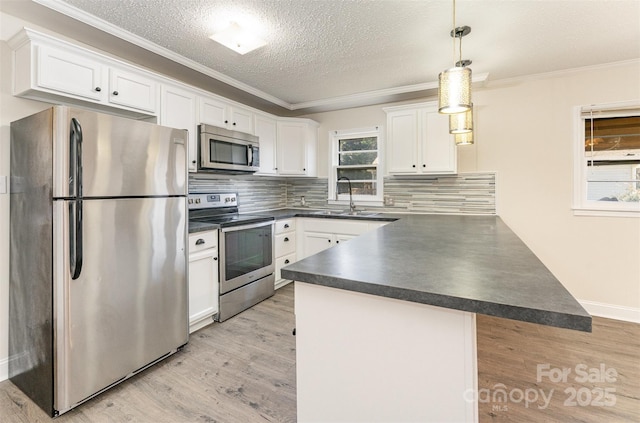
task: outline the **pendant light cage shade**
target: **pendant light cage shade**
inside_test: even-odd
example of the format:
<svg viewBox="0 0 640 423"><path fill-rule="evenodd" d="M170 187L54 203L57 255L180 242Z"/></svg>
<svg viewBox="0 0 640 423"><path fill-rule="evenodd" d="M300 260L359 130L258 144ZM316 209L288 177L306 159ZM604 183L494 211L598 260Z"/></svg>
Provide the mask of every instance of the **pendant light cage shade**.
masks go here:
<svg viewBox="0 0 640 423"><path fill-rule="evenodd" d="M438 105L440 113L449 114L465 112L471 108L471 85L472 73L470 68L466 67L455 67L445 70L439 74Z"/></svg>
<svg viewBox="0 0 640 423"><path fill-rule="evenodd" d="M472 108L467 111L455 114L449 114L449 132L452 134L458 134L471 132L473 129L473 110Z"/></svg>
<svg viewBox="0 0 640 423"><path fill-rule="evenodd" d="M473 131L469 132L463 133L458 133L454 134L454 140L457 146L458 145L469 145L474 144L474 138Z"/></svg>

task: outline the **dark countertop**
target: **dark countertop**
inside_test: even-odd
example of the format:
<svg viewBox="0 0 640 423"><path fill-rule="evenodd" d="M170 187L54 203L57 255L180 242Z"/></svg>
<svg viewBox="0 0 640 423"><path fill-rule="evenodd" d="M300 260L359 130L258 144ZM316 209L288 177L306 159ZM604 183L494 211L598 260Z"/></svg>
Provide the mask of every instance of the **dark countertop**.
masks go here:
<svg viewBox="0 0 640 423"><path fill-rule="evenodd" d="M516 234L498 216L474 216L406 214L393 216L397 221L283 268L282 277L288 279L391 298L558 327L591 332L591 317Z"/></svg>
<svg viewBox="0 0 640 423"><path fill-rule="evenodd" d="M256 215L273 216L277 220L297 217L341 219L379 221L393 221L398 219L402 215L374 212L367 212L367 214L349 215L351 214L335 214L335 210L331 210L333 214L322 214L330 210L328 209L296 208L286 208L282 209L260 212L252 212L247 214Z"/></svg>
<svg viewBox="0 0 640 423"><path fill-rule="evenodd" d="M188 224L188 232L189 234L193 233L206 231L213 230L217 230L221 227L218 224L201 222L197 222L189 221Z"/></svg>
<svg viewBox="0 0 640 423"><path fill-rule="evenodd" d="M337 219L361 219L375 221L393 221L398 219L401 215L376 213L372 214L360 215L322 214L325 210L321 209L299 208L286 208L267 211L245 213L251 215L273 217L278 220L296 217L326 218ZM188 232L193 233L211 230L216 230L220 228L219 224L189 221Z"/></svg>

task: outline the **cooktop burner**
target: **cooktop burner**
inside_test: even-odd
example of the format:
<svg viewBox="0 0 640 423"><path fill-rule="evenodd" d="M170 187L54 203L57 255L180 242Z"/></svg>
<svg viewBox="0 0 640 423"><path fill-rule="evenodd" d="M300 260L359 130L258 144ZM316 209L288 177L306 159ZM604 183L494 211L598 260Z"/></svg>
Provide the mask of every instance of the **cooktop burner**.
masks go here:
<svg viewBox="0 0 640 423"><path fill-rule="evenodd" d="M237 193L190 193L188 197L189 221L211 223L217 224L223 227L228 227L262 222L274 220L274 216L262 216L238 214L238 197Z"/></svg>

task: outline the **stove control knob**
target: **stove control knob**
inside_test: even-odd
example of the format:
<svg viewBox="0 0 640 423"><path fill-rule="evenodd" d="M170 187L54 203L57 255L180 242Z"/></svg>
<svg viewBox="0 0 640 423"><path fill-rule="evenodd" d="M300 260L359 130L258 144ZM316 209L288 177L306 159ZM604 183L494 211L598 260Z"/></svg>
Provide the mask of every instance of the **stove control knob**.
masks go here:
<svg viewBox="0 0 640 423"><path fill-rule="evenodd" d="M195 200L196 204L200 204L201 203L201 199L200 198L196 198Z"/></svg>
<svg viewBox="0 0 640 423"><path fill-rule="evenodd" d="M193 203L193 199L189 198L188 200L188 204L192 204Z"/></svg>

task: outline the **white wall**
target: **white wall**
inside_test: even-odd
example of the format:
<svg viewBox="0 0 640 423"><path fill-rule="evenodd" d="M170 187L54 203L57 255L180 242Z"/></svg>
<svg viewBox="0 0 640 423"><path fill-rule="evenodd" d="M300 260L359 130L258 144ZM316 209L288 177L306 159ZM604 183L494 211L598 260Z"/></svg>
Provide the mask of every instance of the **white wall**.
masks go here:
<svg viewBox="0 0 640 423"><path fill-rule="evenodd" d="M573 295L584 303L592 313L597 312L592 303L603 303L605 313L637 319L640 314L640 218L574 216L571 209L573 191L573 146L574 140L572 107L579 105L624 101L640 98L640 63L636 61L612 65L533 77L527 79L497 82L485 88L474 90L476 145L458 147L458 172L479 171L497 171L497 213L523 240ZM376 106L308 115L320 123L319 168L320 176L325 176L328 168L328 132L332 130L385 124L385 115L381 106ZM421 101L436 100L430 97Z"/></svg>

